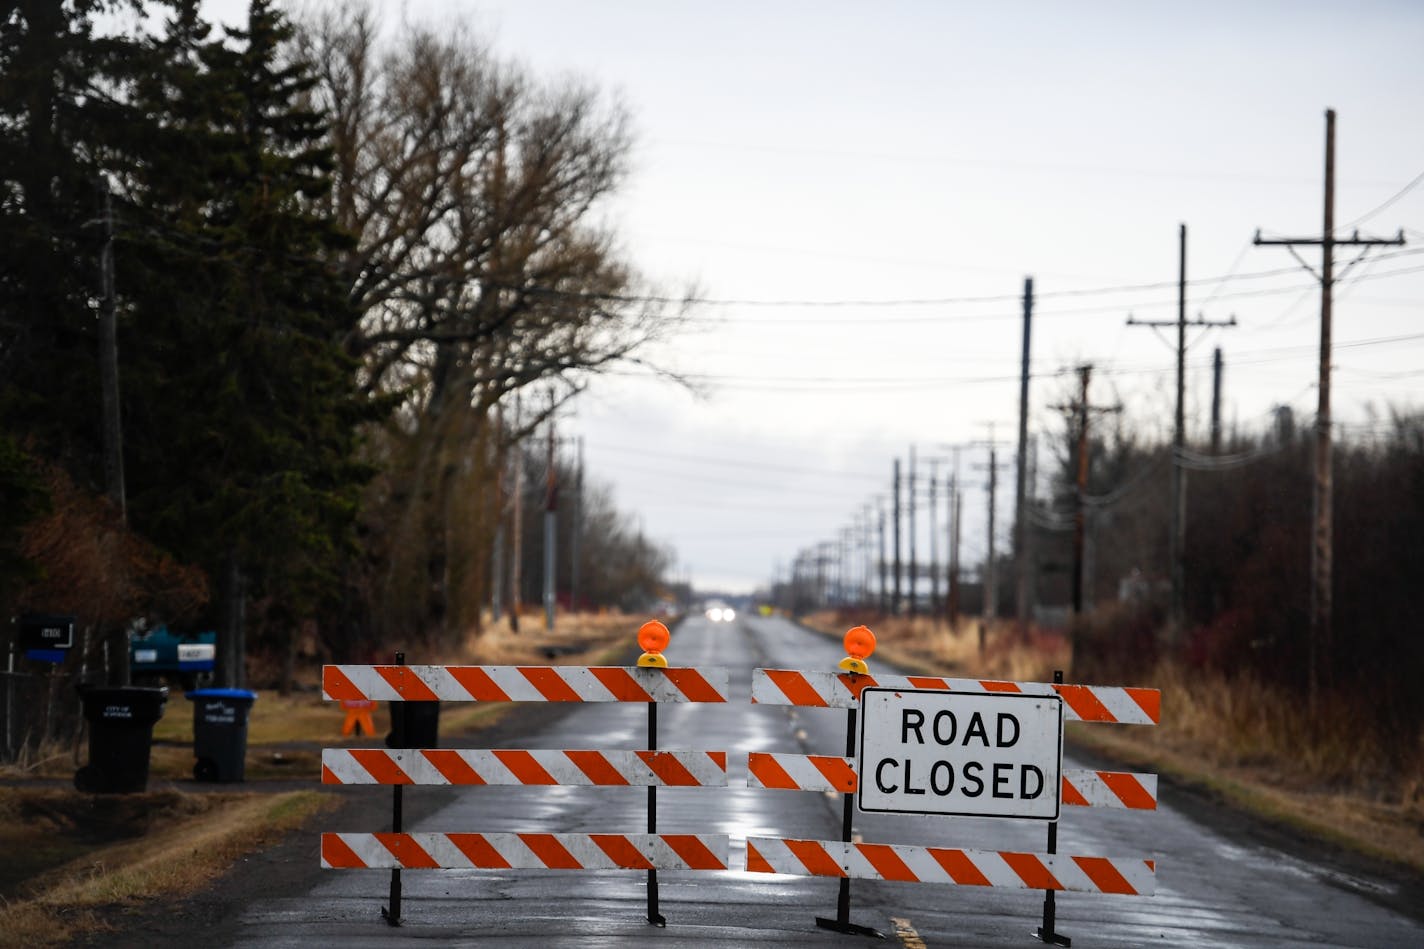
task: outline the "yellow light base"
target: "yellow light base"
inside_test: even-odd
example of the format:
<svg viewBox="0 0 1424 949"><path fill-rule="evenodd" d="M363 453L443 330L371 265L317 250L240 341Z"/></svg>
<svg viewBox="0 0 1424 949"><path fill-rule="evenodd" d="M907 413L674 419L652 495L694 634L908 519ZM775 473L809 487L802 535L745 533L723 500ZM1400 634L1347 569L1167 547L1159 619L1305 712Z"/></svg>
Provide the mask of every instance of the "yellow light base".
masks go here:
<svg viewBox="0 0 1424 949"><path fill-rule="evenodd" d="M844 671L856 674L869 675L869 669L867 664L863 659L847 656L838 662L838 667Z"/></svg>
<svg viewBox="0 0 1424 949"><path fill-rule="evenodd" d="M659 653L644 652L638 659L636 665L639 667L645 667L668 668L668 663L666 657Z"/></svg>

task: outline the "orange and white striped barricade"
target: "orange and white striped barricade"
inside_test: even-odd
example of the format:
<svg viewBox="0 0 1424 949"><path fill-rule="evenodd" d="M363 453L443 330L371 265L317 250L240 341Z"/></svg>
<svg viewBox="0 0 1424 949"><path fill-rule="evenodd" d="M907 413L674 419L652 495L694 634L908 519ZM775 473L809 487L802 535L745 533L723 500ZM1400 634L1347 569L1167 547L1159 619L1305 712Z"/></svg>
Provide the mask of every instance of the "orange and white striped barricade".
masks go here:
<svg viewBox="0 0 1424 949"><path fill-rule="evenodd" d="M748 785L755 788L853 794L859 787L855 759L850 757L753 752L748 754ZM1062 772L1060 797L1064 805L1073 806L1153 810L1157 805L1157 776L1152 774L1081 769L1066 769Z"/></svg>
<svg viewBox="0 0 1424 949"><path fill-rule="evenodd" d="M748 871L909 882L930 882L1052 891L1063 890L1131 895L1152 895L1155 884L1155 864L1151 859L1092 857L920 846L752 837L747 842Z"/></svg>
<svg viewBox="0 0 1424 949"><path fill-rule="evenodd" d="M867 688L884 688L934 690L991 694L1058 695L1063 699L1065 721L1153 725L1160 720L1160 693L1157 689L1054 683L1018 682L945 677L839 673L772 669L757 669L752 677L752 703L850 709L859 707L861 692Z"/></svg>
<svg viewBox="0 0 1424 949"><path fill-rule="evenodd" d="M1136 857L1065 856L1056 853L1057 815L1048 820L1048 851L1042 854L857 843L850 841L851 797L861 790L855 746L855 717L866 689L954 692L994 696L1037 696L1062 700L1062 719L1154 725L1160 720L1160 691L1153 689L1063 684L1061 671L1050 684L923 676L872 675L864 661L875 645L867 629L854 650L847 633L848 656L839 673L756 668L752 678L753 703L846 709L849 722L846 756L752 753L747 757L749 787L845 794L845 818L841 842L750 838L747 851L748 871L834 877L841 879L836 920L817 917L817 925L836 931L865 934L872 932L849 922L849 879L856 878L1044 889L1044 920L1036 935L1044 942L1068 946L1071 940L1055 931L1055 893L1060 890L1148 895L1154 891L1156 860ZM1151 810L1157 807L1157 778L1154 774L1061 768L1057 776L1058 802L1065 806Z"/></svg>
<svg viewBox="0 0 1424 949"><path fill-rule="evenodd" d="M398 748L382 749L324 748L321 780L327 784L390 785L395 796L392 833L325 833L320 840L323 868L392 870L390 906L382 913L393 926L400 920L400 870L417 868L580 869L631 869L648 873L648 922L664 926L657 899L657 869L725 870L728 862L727 835L658 834L656 822L657 787L726 787L726 751L658 750L657 708L660 703L726 702L728 676L725 669L670 668L656 662L668 639L665 626L648 640L656 645L633 667L577 667L402 665L381 666L331 665L323 668L323 688L326 699L407 702L468 701L556 702L634 702L648 705L648 748L632 750L566 750ZM408 785L644 786L648 791L648 825L646 834L402 833L399 792Z"/></svg>

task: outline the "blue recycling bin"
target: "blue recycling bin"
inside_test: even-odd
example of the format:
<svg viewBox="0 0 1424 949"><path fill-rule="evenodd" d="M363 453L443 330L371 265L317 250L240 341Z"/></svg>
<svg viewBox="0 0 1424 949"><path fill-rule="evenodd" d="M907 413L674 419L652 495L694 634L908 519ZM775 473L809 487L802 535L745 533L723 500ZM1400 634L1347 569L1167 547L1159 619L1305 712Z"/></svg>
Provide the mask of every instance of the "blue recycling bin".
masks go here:
<svg viewBox="0 0 1424 949"><path fill-rule="evenodd" d="M242 782L245 778L245 763L249 714L257 693L242 689L210 688L186 692L186 698L194 704L194 754L196 759L193 771L195 781Z"/></svg>

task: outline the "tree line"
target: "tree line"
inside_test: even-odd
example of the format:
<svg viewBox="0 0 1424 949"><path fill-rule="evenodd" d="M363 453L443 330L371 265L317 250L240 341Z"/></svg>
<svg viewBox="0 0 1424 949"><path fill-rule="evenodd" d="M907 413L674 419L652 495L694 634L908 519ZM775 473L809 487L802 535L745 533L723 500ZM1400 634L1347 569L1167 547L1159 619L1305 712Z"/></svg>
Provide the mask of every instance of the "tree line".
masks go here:
<svg viewBox="0 0 1424 949"><path fill-rule="evenodd" d="M101 639L121 647L126 625L139 617L218 628L220 681L240 685L250 652L291 658L300 628L313 629L327 654L341 658L411 640L456 640L475 627L492 592L495 540L511 524L512 463L531 437L602 369L627 362L677 328L684 308L660 303L601 222L602 208L627 178L631 137L627 112L591 86L544 82L499 58L465 30L407 27L387 36L365 6L336 6L294 23L268 0L253 0L241 29L207 23L197 0L15 0L0 15L0 373L0 603L8 609L74 613ZM654 593L668 554L632 533L605 493L590 486L576 531L592 557L582 596L592 605L615 605Z"/></svg>
<svg viewBox="0 0 1424 949"><path fill-rule="evenodd" d="M1232 435L1215 451L1189 448L1177 458L1188 481L1182 568L1183 612L1180 635L1168 638L1170 489L1168 474L1173 448L1140 436L1128 420L1116 419L1089 438L1089 477L1083 505L1086 527L1085 613L1071 624L1075 675L1088 680L1123 681L1146 675L1161 658L1299 694L1303 713L1308 692L1313 450L1311 430L1298 425L1289 408L1279 407L1268 429ZM1424 415L1397 410L1371 418L1364 427L1336 442L1334 489L1333 635L1316 645L1321 687L1328 700L1349 709L1353 724L1413 750L1424 719L1424 701L1415 681L1424 659L1411 593L1424 557ZM1073 554L1071 520L1078 508L1076 448L1071 420L1053 461L1049 495L1035 500L1031 514L1030 570L1039 602L1066 602Z"/></svg>

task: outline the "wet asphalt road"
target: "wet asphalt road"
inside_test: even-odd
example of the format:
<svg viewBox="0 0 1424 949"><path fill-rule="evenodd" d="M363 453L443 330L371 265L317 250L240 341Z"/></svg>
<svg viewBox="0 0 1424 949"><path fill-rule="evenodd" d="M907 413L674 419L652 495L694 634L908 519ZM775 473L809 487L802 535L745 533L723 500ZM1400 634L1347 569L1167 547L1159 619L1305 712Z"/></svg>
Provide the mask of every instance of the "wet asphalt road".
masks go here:
<svg viewBox="0 0 1424 949"><path fill-rule="evenodd" d="M663 929L647 924L644 873L623 871L405 871L402 927L390 928L378 916L389 886L389 871L326 871L313 889L245 907L236 923L236 946L271 947L426 945L498 947L731 946L1033 946L1044 899L1038 891L852 880L851 921L886 933L885 942L818 929L814 916L836 916L837 880L732 871L659 873ZM1107 856L1156 856L1158 889L1152 898L1062 892L1057 897L1057 929L1079 946L1424 946L1424 924L1362 896L1391 884L1342 874L1245 840L1231 840L1185 816L1165 786L1156 813L1066 807L1059 828L1059 853ZM845 750L846 712L749 704L753 667L833 670L842 653L837 643L779 619L741 618L729 626L694 617L680 625L666 654L673 665L729 668L732 701L725 705L662 705L659 711L660 748L728 751L729 788L659 790L658 831L678 833L725 833L731 837L731 867L744 866L747 835L839 839L842 803L826 794L745 788L745 754L749 751L838 754ZM406 830L448 831L643 832L647 793L641 788L477 788L458 793L411 787L405 794L440 793L454 801ZM984 849L1044 851L1045 826L1034 822L856 813L854 830L867 842L924 844ZM646 706L589 702L526 735L522 748L597 749L646 747ZM327 826L330 831L378 831L387 827ZM895 671L871 658L872 670Z"/></svg>

